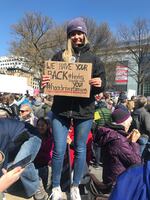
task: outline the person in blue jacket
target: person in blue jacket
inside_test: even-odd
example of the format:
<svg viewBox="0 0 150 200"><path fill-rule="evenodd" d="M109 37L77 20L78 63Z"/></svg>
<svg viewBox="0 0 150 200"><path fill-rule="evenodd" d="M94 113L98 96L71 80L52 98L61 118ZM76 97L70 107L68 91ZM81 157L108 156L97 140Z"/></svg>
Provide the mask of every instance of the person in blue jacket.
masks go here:
<svg viewBox="0 0 150 200"><path fill-rule="evenodd" d="M4 198L4 196L3 191L4 191L8 188L19 179L21 174L24 170L25 169L20 166L18 166L13 169L7 172L7 171L8 170L2 169L3 174L0 178L0 200L3 200ZM5 156L3 152L1 150L0 153L0 166L1 166L5 159Z"/></svg>
<svg viewBox="0 0 150 200"><path fill-rule="evenodd" d="M33 128L29 127L27 128L26 124L15 119L9 118L0 118L0 151L2 151L3 152L5 156L5 160L0 167L0 176L2 176L1 168L2 169L3 168L7 169L12 163L11 161L13 161L13 165L14 164L31 154L31 162L25 169L20 178L21 181L27 196L28 197L34 196L34 200L44 200L48 197L44 198L44 197L48 193L44 194L44 193L39 196L39 191L41 188L41 182L39 177L38 172L35 168L33 163L32 162L35 158L40 148L41 144L41 139L35 135L34 131L32 130Z"/></svg>
<svg viewBox="0 0 150 200"><path fill-rule="evenodd" d="M109 199L110 200L149 200L150 198L150 161L149 161L144 164L138 165L131 167L120 175L117 180L116 184Z"/></svg>

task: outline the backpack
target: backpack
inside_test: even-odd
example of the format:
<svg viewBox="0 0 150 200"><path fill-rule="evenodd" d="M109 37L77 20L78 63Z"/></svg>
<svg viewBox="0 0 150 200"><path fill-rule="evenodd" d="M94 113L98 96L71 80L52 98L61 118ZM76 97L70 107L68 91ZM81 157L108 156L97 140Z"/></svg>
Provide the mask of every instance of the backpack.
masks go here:
<svg viewBox="0 0 150 200"><path fill-rule="evenodd" d="M112 189L112 185L106 185L102 182L99 181L94 174L90 173L88 174L89 178L89 182L86 184L86 188L89 193L88 192L88 196L89 198L87 199L93 200L97 199L108 200L110 193Z"/></svg>

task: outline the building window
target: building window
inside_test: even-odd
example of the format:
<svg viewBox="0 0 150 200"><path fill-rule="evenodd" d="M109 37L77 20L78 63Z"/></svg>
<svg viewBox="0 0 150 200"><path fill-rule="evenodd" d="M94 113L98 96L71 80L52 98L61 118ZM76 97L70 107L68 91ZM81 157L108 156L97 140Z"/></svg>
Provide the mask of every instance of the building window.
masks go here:
<svg viewBox="0 0 150 200"><path fill-rule="evenodd" d="M144 96L150 96L150 83L145 83L144 86Z"/></svg>

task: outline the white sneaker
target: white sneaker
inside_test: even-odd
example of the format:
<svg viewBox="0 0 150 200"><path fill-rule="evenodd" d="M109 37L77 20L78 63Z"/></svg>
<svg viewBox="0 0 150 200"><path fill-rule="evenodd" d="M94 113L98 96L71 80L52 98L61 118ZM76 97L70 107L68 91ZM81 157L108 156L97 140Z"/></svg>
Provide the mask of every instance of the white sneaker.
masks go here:
<svg viewBox="0 0 150 200"><path fill-rule="evenodd" d="M33 194L33 199L36 200L47 200L48 196L48 195L44 188L42 180L40 178L40 183L38 188L34 195Z"/></svg>
<svg viewBox="0 0 150 200"><path fill-rule="evenodd" d="M6 196L5 193L2 193L2 200L6 200Z"/></svg>
<svg viewBox="0 0 150 200"><path fill-rule="evenodd" d="M60 186L56 187L55 186L52 190L52 195L51 193L50 198L52 197L52 200L62 200L62 192Z"/></svg>
<svg viewBox="0 0 150 200"><path fill-rule="evenodd" d="M80 191L79 193L79 188L76 186L72 186L70 192L70 200L81 200Z"/></svg>

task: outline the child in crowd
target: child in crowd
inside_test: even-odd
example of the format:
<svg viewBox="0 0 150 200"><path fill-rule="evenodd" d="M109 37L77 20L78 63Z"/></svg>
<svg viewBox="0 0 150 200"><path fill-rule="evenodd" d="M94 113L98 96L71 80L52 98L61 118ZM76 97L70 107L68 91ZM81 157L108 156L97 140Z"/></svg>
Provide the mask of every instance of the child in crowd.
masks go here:
<svg viewBox="0 0 150 200"><path fill-rule="evenodd" d="M52 155L54 143L51 128L49 122L44 118L42 117L38 119L37 124L36 126L38 130L42 140L41 146L39 151L34 161L35 166L39 171L39 176L42 178L44 186L47 189L49 189L51 185L51 167Z"/></svg>

